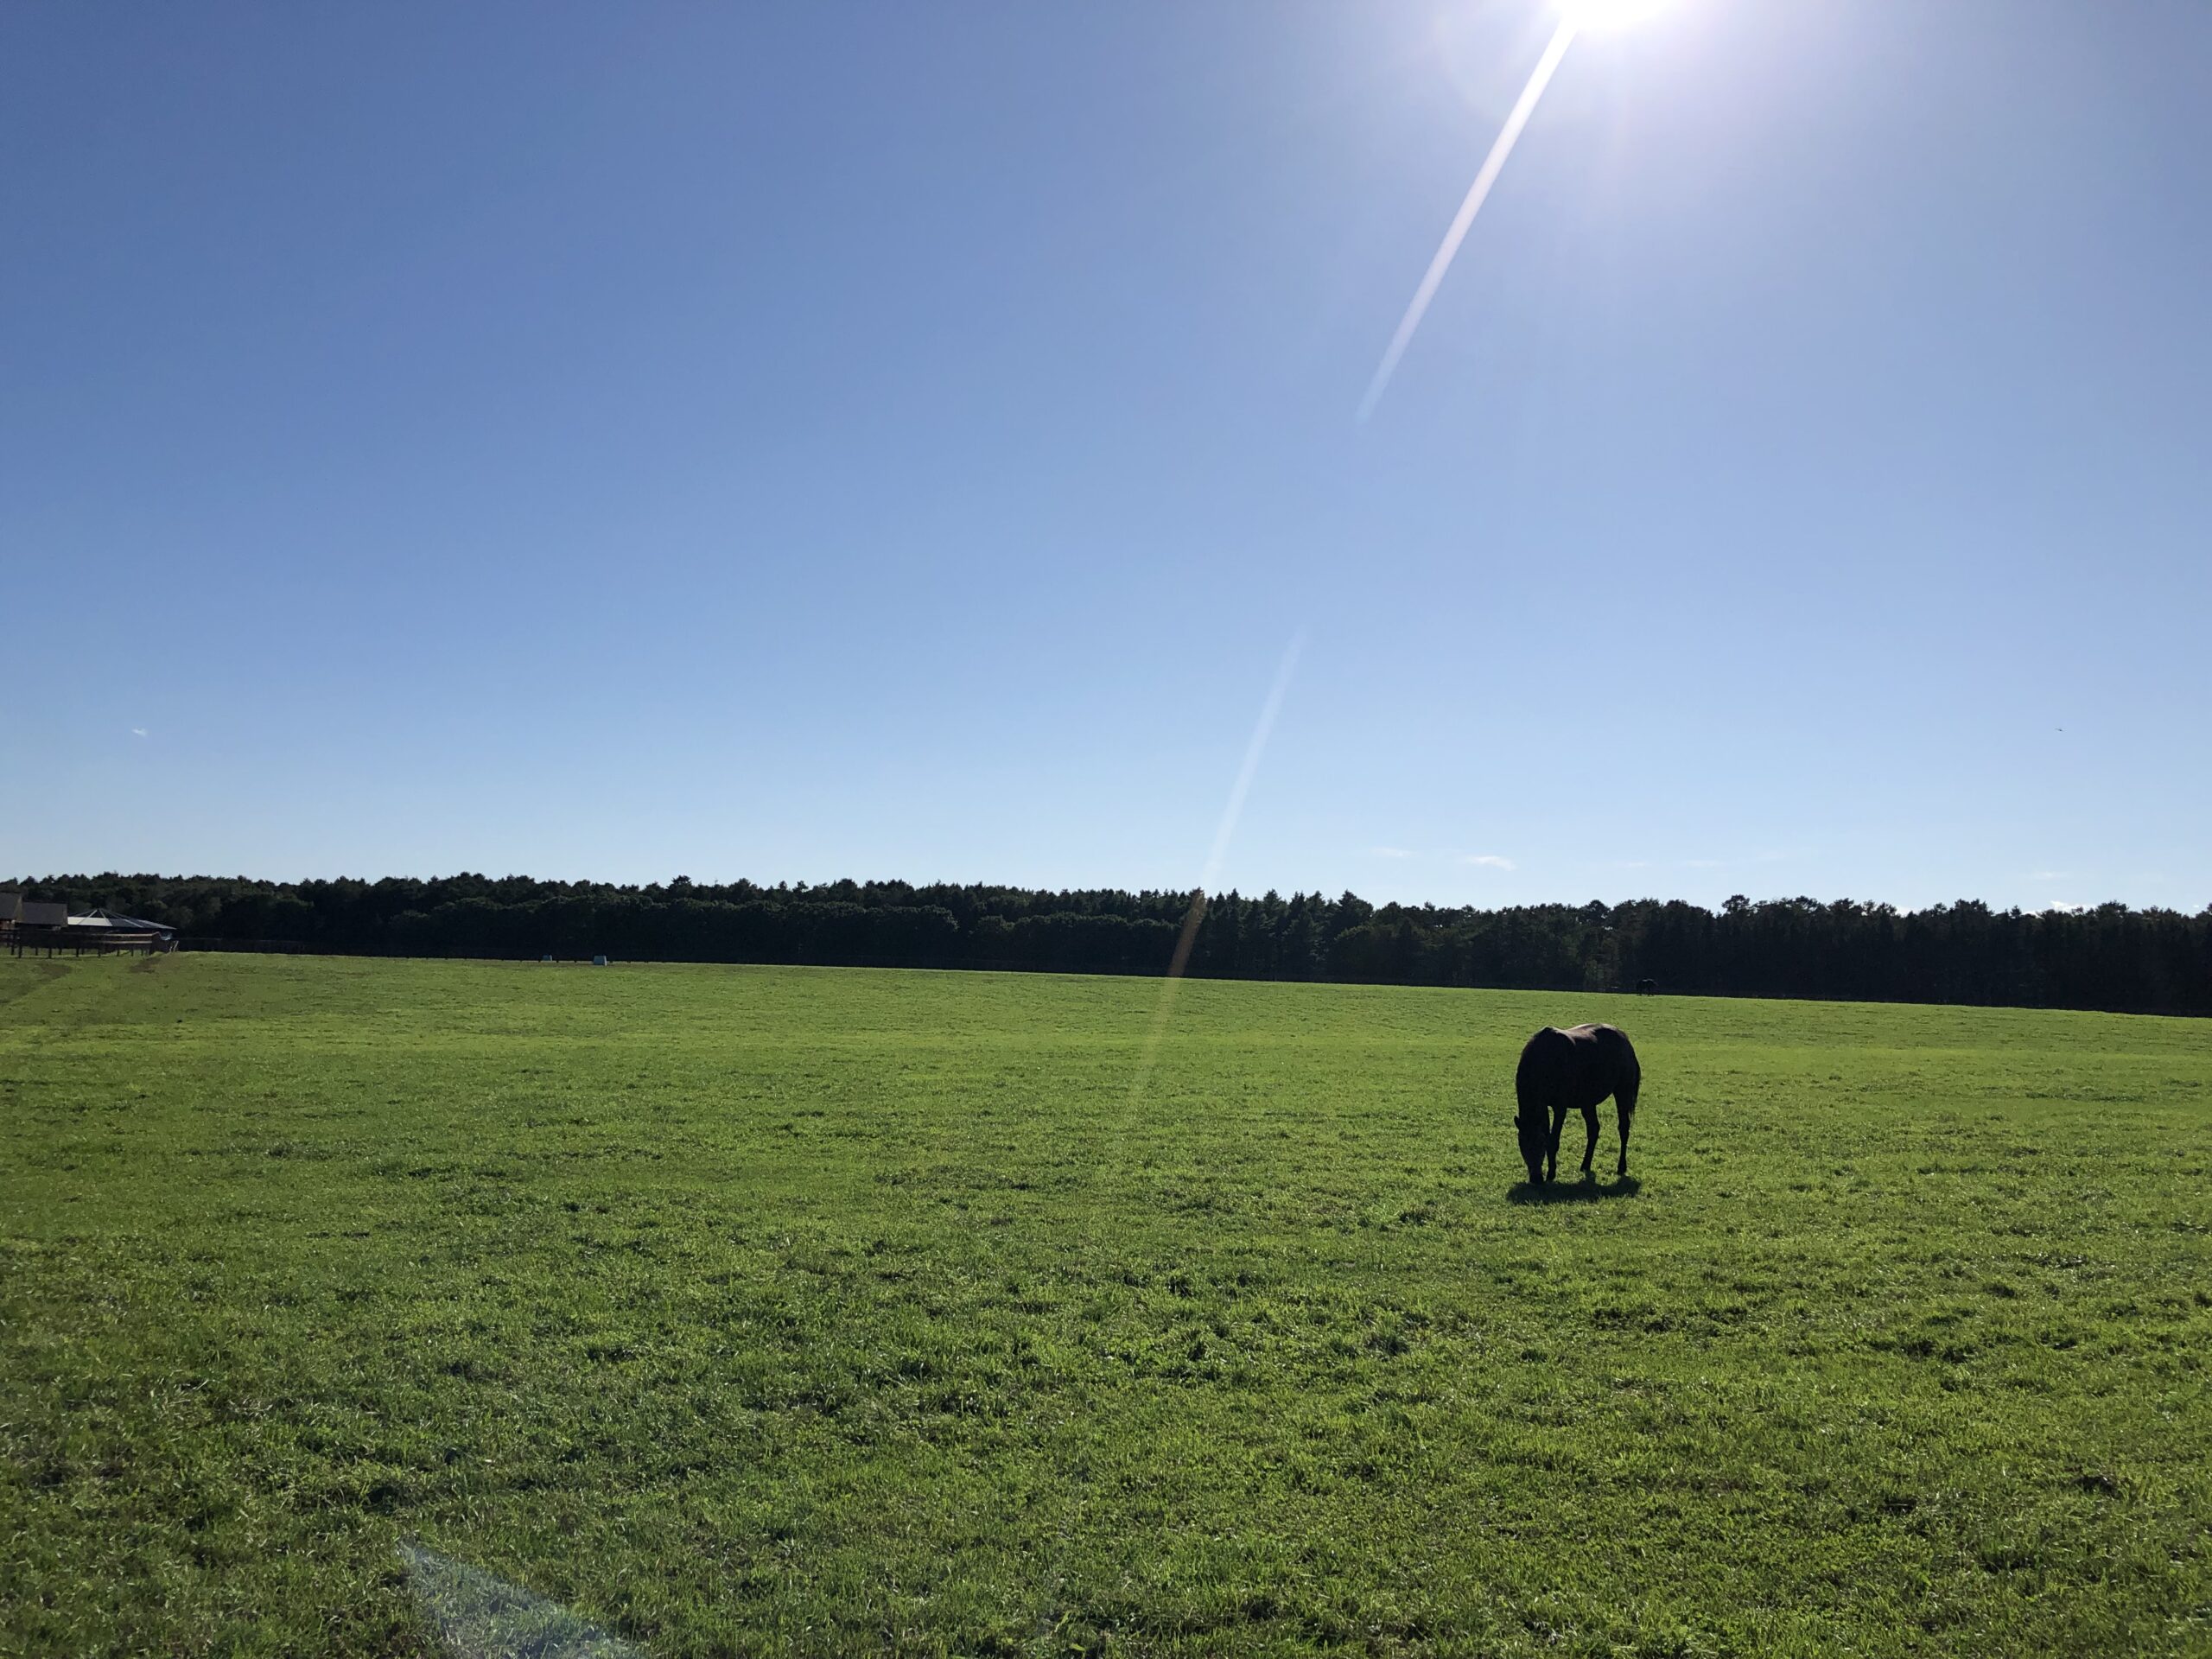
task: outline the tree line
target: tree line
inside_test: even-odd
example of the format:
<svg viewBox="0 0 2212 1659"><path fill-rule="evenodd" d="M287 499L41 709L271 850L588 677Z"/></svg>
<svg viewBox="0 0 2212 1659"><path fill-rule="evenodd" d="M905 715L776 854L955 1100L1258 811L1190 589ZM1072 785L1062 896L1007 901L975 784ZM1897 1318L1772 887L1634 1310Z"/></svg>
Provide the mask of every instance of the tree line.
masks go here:
<svg viewBox="0 0 2212 1659"><path fill-rule="evenodd" d="M1913 912L1842 899L1730 898L1717 912L1678 900L1491 908L1374 906L1351 893L1247 896L1230 891L1199 903L1186 970L1199 976L1599 991L1653 981L1661 991L1711 995L1960 1003L2212 1014L2212 906L2196 914L2113 904L2075 912L1997 911L1973 899ZM24 880L26 895L142 917L175 929L188 947L289 949L340 953L906 966L1154 975L1165 972L1195 907L1192 893L1039 889L901 881L616 885L475 875L281 882L110 874Z"/></svg>

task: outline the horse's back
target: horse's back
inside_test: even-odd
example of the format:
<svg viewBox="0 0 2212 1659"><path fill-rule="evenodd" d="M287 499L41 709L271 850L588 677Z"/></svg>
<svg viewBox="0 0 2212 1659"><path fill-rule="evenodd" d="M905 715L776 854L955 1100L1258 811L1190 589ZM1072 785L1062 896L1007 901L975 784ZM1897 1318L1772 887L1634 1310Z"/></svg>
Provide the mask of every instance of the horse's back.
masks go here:
<svg viewBox="0 0 2212 1659"><path fill-rule="evenodd" d="M1590 1046L1610 1064L1632 1076L1640 1071L1633 1046L1626 1033L1619 1027L1610 1023L1594 1022L1576 1026L1564 1033L1572 1041Z"/></svg>
<svg viewBox="0 0 2212 1659"><path fill-rule="evenodd" d="M1519 1092L1572 1110L1592 1105L1624 1089L1631 1095L1640 1081L1640 1067L1627 1034L1611 1024L1592 1022L1566 1028L1547 1027L1532 1036L1523 1050L1516 1077Z"/></svg>

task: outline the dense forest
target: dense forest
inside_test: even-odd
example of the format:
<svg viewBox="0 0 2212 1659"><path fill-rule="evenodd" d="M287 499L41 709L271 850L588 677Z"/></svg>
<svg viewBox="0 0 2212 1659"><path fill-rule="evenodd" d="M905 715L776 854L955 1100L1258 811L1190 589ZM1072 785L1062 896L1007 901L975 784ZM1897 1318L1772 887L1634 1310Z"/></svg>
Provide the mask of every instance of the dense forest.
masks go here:
<svg viewBox="0 0 2212 1659"><path fill-rule="evenodd" d="M1847 900L1729 899L1717 912L1676 900L1468 909L1373 905L1353 896L1224 893L1204 904L1187 970L1205 976L1560 989L1631 988L1644 978L1673 993L2212 1013L2212 906L2196 915L2108 905L2081 912L1997 912L1972 900L1910 912ZM28 895L146 918L177 929L187 948L282 949L370 954L915 966L1135 974L1163 973L1192 907L1193 894L1168 891L1055 891L883 881L780 885L671 883L630 887L478 876L293 882L108 874L22 880Z"/></svg>

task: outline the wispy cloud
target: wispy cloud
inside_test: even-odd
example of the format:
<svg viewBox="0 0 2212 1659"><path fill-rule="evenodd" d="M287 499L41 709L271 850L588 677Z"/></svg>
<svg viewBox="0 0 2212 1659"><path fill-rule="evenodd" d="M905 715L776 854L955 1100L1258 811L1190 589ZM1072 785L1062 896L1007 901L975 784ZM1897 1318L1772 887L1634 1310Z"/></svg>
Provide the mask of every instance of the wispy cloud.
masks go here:
<svg viewBox="0 0 2212 1659"><path fill-rule="evenodd" d="M1683 861L1684 866L1690 868L1710 869L1722 868L1724 861L1715 859L1690 859Z"/></svg>
<svg viewBox="0 0 2212 1659"><path fill-rule="evenodd" d="M1461 855L1459 861L1463 864L1510 871L1517 868L1513 859L1492 854L1471 854Z"/></svg>
<svg viewBox="0 0 2212 1659"><path fill-rule="evenodd" d="M147 728L134 727L130 729L133 735L141 738L148 737Z"/></svg>
<svg viewBox="0 0 2212 1659"><path fill-rule="evenodd" d="M1415 855L1408 849L1389 846L1376 846L1367 849L1368 855L1380 858L1402 860L1410 858Z"/></svg>
<svg viewBox="0 0 2212 1659"><path fill-rule="evenodd" d="M2028 879L2036 881L2049 881L2064 879L2067 873L2055 870L2039 870L2030 874Z"/></svg>

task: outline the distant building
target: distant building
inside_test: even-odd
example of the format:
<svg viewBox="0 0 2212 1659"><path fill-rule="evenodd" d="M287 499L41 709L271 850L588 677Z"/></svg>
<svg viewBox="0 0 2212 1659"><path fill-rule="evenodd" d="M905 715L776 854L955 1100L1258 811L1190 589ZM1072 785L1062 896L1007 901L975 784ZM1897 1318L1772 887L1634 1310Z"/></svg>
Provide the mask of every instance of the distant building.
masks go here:
<svg viewBox="0 0 2212 1659"><path fill-rule="evenodd" d="M83 915L69 915L66 903L28 899L19 893L0 893L0 938L14 955L126 951L166 951L176 949L175 930L167 925L97 908Z"/></svg>
<svg viewBox="0 0 2212 1659"><path fill-rule="evenodd" d="M66 923L68 927L102 930L118 941L124 936L143 936L159 942L174 940L175 930L164 925L116 913L102 908L96 908L84 915L67 916Z"/></svg>

